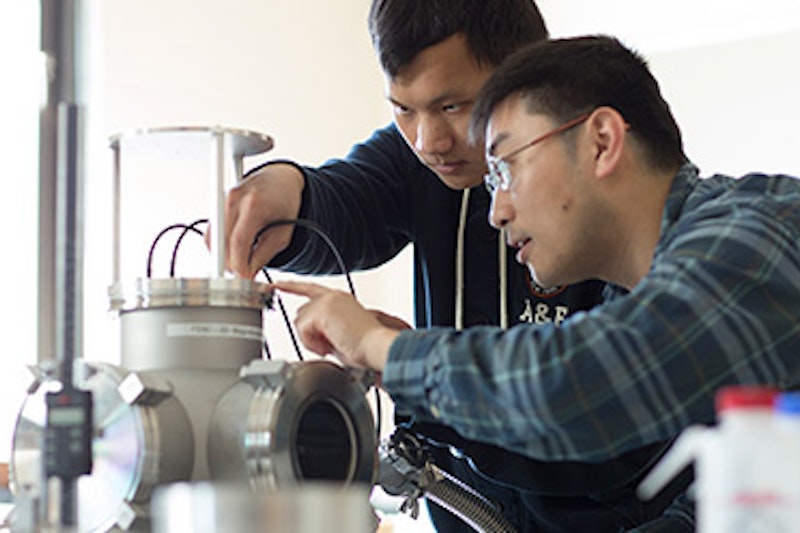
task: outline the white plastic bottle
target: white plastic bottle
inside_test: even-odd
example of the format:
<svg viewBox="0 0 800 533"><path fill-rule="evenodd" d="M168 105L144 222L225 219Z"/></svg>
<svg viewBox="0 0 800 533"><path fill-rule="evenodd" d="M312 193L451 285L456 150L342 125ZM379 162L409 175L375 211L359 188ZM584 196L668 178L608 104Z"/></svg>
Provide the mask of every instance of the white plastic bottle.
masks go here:
<svg viewBox="0 0 800 533"><path fill-rule="evenodd" d="M776 398L774 406L776 430L782 443L782 465L778 476L783 487L782 491L790 501L790 507L792 531L800 531L800 392L782 392Z"/></svg>
<svg viewBox="0 0 800 533"><path fill-rule="evenodd" d="M789 466L797 452L793 447L796 438L788 427L779 430L773 408L778 391L761 387L727 387L719 391L716 398L718 426L714 428L695 426L688 428L678 439L673 447L640 486L640 495L645 498L651 497L690 462L695 461L695 485L697 533L787 533L800 531L796 517L800 467Z"/></svg>
<svg viewBox="0 0 800 533"><path fill-rule="evenodd" d="M773 405L776 395L776 391L760 388L734 387L723 389L718 393L716 405L719 424L717 431L710 433L696 464L696 474L698 493L697 521L698 532L719 533L791 532L785 511L788 504L776 479L782 467L781 443L776 434L773 413Z"/></svg>

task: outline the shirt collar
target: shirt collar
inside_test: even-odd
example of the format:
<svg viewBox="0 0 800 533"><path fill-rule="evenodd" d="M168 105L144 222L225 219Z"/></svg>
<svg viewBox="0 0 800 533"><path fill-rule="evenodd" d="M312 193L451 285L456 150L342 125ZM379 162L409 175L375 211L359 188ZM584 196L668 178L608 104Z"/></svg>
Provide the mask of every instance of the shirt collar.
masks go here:
<svg viewBox="0 0 800 533"><path fill-rule="evenodd" d="M680 167L673 179L662 216L661 227L661 236L677 221L688 197L695 188L699 182L699 170L694 164L686 162Z"/></svg>

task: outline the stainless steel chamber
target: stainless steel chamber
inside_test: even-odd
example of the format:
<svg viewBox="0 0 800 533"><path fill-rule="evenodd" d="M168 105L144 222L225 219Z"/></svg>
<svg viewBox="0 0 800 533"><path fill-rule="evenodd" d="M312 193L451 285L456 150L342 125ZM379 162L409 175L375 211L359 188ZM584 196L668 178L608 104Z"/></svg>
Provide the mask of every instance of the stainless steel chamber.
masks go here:
<svg viewBox="0 0 800 533"><path fill-rule="evenodd" d="M224 201L226 190L242 178L243 158L270 150L273 141L262 133L216 128L159 128L115 136L110 144L114 154L113 277L109 290L109 307L117 317L120 330L119 364L79 361L75 364L75 386L93 393L92 472L77 481L79 531L152 530L151 504L154 492L174 484L218 483L243 487L261 501L268 494L300 489L306 484L323 482L342 487L370 487L375 481L377 440L371 408L365 396L372 383L369 376L324 360L307 361L269 360L264 358L263 313L270 309L272 296L266 284L232 277L224 269L224 232L213 230L224 226ZM177 189L169 183L178 174L169 157L175 154L189 161L202 160L211 179L205 180L210 197L193 210L174 210L187 220L198 221L207 212L211 234L202 275L154 277L151 270L156 229L170 227L174 220L161 220L148 200ZM11 485L16 501L23 503L12 518L12 528L22 531L46 526L51 482L44 478L42 446L46 420L45 393L61 387L56 369L34 368L35 376L16 423L11 461ZM155 176L160 165L145 165L144 177L123 175L129 142L147 160L154 149L167 150L167 176ZM175 226L182 231L173 247L173 267L183 235L198 228L195 222ZM183 263L197 270L197 260ZM146 272L131 263L142 266L148 257ZM176 206L181 203L181 196L172 198Z"/></svg>

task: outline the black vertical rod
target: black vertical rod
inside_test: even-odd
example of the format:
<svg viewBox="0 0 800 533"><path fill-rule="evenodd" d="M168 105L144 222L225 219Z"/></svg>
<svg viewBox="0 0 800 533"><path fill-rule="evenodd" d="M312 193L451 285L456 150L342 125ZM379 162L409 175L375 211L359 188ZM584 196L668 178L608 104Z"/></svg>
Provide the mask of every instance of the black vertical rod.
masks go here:
<svg viewBox="0 0 800 533"><path fill-rule="evenodd" d="M63 18L61 11L62 4L61 0L41 0L41 49L44 54L46 63L46 100L40 112L39 151L39 207L38 272L38 349L37 362L42 363L53 360L55 356L55 307L52 302L55 291L55 255L56 179L57 105L59 92L55 69L56 59L59 49L59 20Z"/></svg>
<svg viewBox="0 0 800 533"><path fill-rule="evenodd" d="M60 102L58 109L57 175L56 238L56 351L61 367L61 380L65 388L73 388L73 361L82 355L82 316L83 226L83 194L82 119L81 109L77 104Z"/></svg>
<svg viewBox="0 0 800 533"><path fill-rule="evenodd" d="M83 119L79 99L79 87L81 51L81 0L41 0L41 44L47 63L47 99L40 118L40 257L39 268L40 362L55 357L59 364L60 376L64 392L73 390L73 363L82 351L83 196ZM73 530L77 524L77 475L61 475L58 523ZM48 479L43 479L44 519L48 521Z"/></svg>

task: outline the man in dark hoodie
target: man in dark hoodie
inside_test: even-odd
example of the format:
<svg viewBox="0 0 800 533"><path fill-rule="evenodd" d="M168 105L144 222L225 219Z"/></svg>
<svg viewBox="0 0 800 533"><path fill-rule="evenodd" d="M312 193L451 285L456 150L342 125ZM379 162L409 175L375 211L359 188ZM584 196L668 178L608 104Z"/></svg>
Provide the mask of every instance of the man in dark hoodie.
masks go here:
<svg viewBox="0 0 800 533"><path fill-rule="evenodd" d="M341 253L348 269L367 269L385 263L409 244L414 245L416 327L495 325L507 327L522 323L559 323L574 312L589 309L601 301L604 285L597 281L541 288L521 265L506 259L509 252L503 235L486 223L490 198L481 181L486 169L482 146L467 142L468 124L473 101L484 82L503 59L521 47L547 37L546 25L532 0L375 0L369 12L369 31L386 80L387 97L394 111L394 123L376 132L347 155L314 168L287 161L273 161L249 173L246 181L229 193L226 237L228 268L245 277L253 277L262 266L309 274L338 273L338 266L325 243L314 234L287 226L275 227L255 238L261 229L276 220L301 218L319 222ZM436 464L491 499L519 531L577 531L574 524L589 524L597 531L612 531L658 513L663 504L640 505L631 492L619 491L664 449L662 444L608 465L563 464L558 466L538 464L509 451L467 440L442 424L415 424L399 413L399 418L428 440ZM464 531L464 523L432 503L430 512L438 531Z"/></svg>

